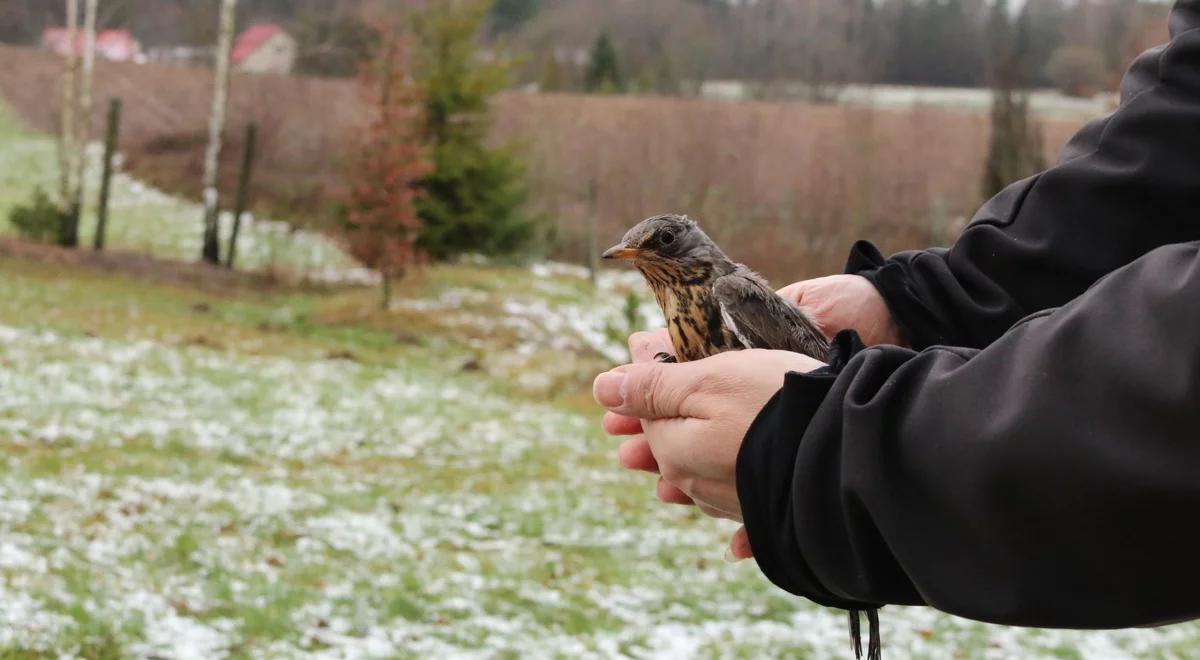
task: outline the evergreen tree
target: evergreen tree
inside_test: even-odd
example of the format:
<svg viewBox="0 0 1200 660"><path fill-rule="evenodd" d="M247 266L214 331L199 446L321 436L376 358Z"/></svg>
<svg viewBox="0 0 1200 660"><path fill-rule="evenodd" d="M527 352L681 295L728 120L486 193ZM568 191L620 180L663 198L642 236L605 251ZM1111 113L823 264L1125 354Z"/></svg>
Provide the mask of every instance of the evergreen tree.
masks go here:
<svg viewBox="0 0 1200 660"><path fill-rule="evenodd" d="M919 75L935 85L950 86L972 86L980 84L983 80L981 54L979 45L982 41L980 31L985 6L976 0L956 0L951 2L927 2L922 9L923 19L919 34L923 57L920 63Z"/></svg>
<svg viewBox="0 0 1200 660"><path fill-rule="evenodd" d="M488 99L508 84L508 64L479 57L477 39L489 4L476 0L431 3L416 20L418 82L423 101L422 133L431 150L434 171L420 182L424 193L415 203L425 226L417 246L433 258L443 260L467 253L494 255L514 254L527 248L536 231L536 221L521 212L527 194L523 167L509 148L490 148L485 142L488 124Z"/></svg>
<svg viewBox="0 0 1200 660"><path fill-rule="evenodd" d="M1132 3L1128 3L1122 0L1108 2L1107 13L1107 19L1103 28L1103 37L1100 44L1104 54L1106 68L1113 73L1119 73L1124 65L1124 48L1130 37L1133 27L1136 23L1135 14L1137 7Z"/></svg>
<svg viewBox="0 0 1200 660"><path fill-rule="evenodd" d="M678 94L680 90L680 84L670 57L664 53L658 58L658 62L654 74L653 90L659 93L671 95Z"/></svg>
<svg viewBox="0 0 1200 660"><path fill-rule="evenodd" d="M1025 62L1020 48L1030 37L1023 31L1028 28L1024 21L1019 20L1014 34L1007 0L996 0L988 22L989 46L989 76L992 82L993 104L991 121L992 131L982 187L984 198L990 198L1012 183L1046 168L1040 127L1031 119L1027 93L1022 88L1028 84L1029 75L1023 70Z"/></svg>
<svg viewBox="0 0 1200 660"><path fill-rule="evenodd" d="M362 93L372 117L355 156L352 186L342 222L343 240L349 252L364 265L380 273L383 286L382 306L386 309L390 303L392 281L403 276L419 257L416 245L422 226L415 207L421 191L415 184L429 171L419 133L420 102L408 73L406 45L394 32L373 31L372 43L379 44L376 56L361 73Z"/></svg>
<svg viewBox="0 0 1200 660"><path fill-rule="evenodd" d="M511 31L529 21L537 15L541 7L541 0L495 0L490 10L490 14L492 29L497 32Z"/></svg>
<svg viewBox="0 0 1200 660"><path fill-rule="evenodd" d="M1029 85L1034 86L1044 86L1050 83L1045 71L1046 64L1063 43L1063 26L1066 16L1066 10L1061 0L1026 0L1021 9L1018 19L1018 33L1023 36L1022 41L1018 46L1018 54L1023 59L1022 68L1029 77Z"/></svg>
<svg viewBox="0 0 1200 660"><path fill-rule="evenodd" d="M605 92L609 93L624 91L625 87L617 52L608 34L604 32L598 37L592 52L585 80L586 89L591 92Z"/></svg>
<svg viewBox="0 0 1200 660"><path fill-rule="evenodd" d="M874 0L860 0L855 19L849 24L854 26L849 37L849 42L855 45L856 57L858 61L858 77L862 82L873 83L884 73L881 69L881 47L883 31L879 12Z"/></svg>
<svg viewBox="0 0 1200 660"><path fill-rule="evenodd" d="M918 9L914 4L913 0L899 0L897 12L893 20L894 30L893 52L890 61L889 82L904 84L913 83L920 79L921 74L914 65L914 53L919 47L921 41L918 32Z"/></svg>
<svg viewBox="0 0 1200 660"><path fill-rule="evenodd" d="M1008 0L995 0L988 17L987 30L987 48L989 81L994 87L999 81L1016 85L1021 83L1017 79L1022 64L1019 54L1019 46L1016 42L1012 22L1010 18Z"/></svg>

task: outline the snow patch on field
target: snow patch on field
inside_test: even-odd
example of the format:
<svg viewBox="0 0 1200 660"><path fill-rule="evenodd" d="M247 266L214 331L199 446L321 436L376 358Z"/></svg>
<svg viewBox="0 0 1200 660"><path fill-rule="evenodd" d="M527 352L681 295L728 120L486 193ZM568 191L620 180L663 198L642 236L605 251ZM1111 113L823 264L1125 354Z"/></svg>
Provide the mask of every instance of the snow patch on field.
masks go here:
<svg viewBox="0 0 1200 660"><path fill-rule="evenodd" d="M197 260L201 250L201 205L159 190L122 172L117 172L112 181L107 242L112 248L136 250L167 259ZM379 281L375 273L361 267L333 240L318 232L295 230L285 223L246 214L240 231L237 252L238 267L250 270L283 269L298 273L312 281L329 284L373 284ZM20 132L0 115L0 233L11 233L7 218L10 207L28 202L35 188L40 187L51 195L57 189L55 145L52 139ZM95 182L99 180L103 146L93 142L87 150L87 180L89 184L81 227L81 243L90 246L95 229ZM221 244L224 251L233 225L232 213L227 211L221 214Z"/></svg>
<svg viewBox="0 0 1200 660"><path fill-rule="evenodd" d="M652 481L614 468L611 443L595 434L595 420L498 395L483 383L452 375L334 361L241 356L147 342L79 337L0 325L0 442L5 446L7 468L0 476L0 646L73 656L82 645L109 636L130 655L180 658L226 656L235 649L268 657L497 657L847 657L844 613L812 606L772 589L750 563L731 567L719 559L729 526L652 502ZM973 624L920 608L888 608L883 615L885 645L894 657L1041 657L1076 652L1090 658L1183 657L1200 639L1197 626L1110 632L1027 631Z"/></svg>

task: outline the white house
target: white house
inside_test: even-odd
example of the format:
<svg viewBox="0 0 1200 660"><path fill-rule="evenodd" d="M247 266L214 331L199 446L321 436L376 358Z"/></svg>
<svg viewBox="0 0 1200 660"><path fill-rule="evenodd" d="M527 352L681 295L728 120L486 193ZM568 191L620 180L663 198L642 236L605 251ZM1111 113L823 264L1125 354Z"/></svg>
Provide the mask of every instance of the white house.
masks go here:
<svg viewBox="0 0 1200 660"><path fill-rule="evenodd" d="M235 70L244 72L288 74L293 70L297 56L297 41L278 24L263 23L251 26L237 37L231 53L232 61Z"/></svg>

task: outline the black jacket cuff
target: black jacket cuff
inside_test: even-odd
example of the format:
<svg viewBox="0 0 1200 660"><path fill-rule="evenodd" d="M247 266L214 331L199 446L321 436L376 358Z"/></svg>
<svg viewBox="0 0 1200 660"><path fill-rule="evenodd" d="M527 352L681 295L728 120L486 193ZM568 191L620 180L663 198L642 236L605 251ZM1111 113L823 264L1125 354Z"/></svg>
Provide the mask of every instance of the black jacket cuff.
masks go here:
<svg viewBox="0 0 1200 660"><path fill-rule="evenodd" d="M921 349L946 343L945 322L923 303L910 284L905 261L896 258L886 259L873 243L866 241L858 241L852 246L844 273L862 276L873 284L885 301L904 337L913 348Z"/></svg>
<svg viewBox="0 0 1200 660"><path fill-rule="evenodd" d="M737 488L744 521L757 564L771 582L790 593L805 597L823 606L847 609L869 609L880 605L851 601L837 596L824 586L805 561L792 526L794 515L792 501L794 474L797 453L804 431L849 360L864 348L856 332L846 331L835 337L828 358L828 366L807 374L792 372L786 375L784 385L760 412L748 430L738 455L736 470Z"/></svg>

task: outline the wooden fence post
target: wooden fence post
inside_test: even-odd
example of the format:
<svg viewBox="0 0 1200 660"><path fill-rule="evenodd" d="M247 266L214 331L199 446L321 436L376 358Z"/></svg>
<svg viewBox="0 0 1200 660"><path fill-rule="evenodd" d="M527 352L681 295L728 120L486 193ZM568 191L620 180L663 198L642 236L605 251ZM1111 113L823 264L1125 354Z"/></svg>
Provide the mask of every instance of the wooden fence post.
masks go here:
<svg viewBox="0 0 1200 660"><path fill-rule="evenodd" d="M242 219L247 207L249 191L254 163L258 129L256 123L250 123L246 130L243 158L236 195L232 230L229 241L225 266L230 269L234 267L236 251L236 244Z"/></svg>
<svg viewBox="0 0 1200 660"><path fill-rule="evenodd" d="M589 276L592 284L596 286L599 264L598 223L598 188L595 178L589 180L587 220L587 247L588 253L587 257L589 268Z"/></svg>
<svg viewBox="0 0 1200 660"><path fill-rule="evenodd" d="M122 110L122 100L114 97L110 102L108 117L102 175L99 199L97 223L94 239L94 249L99 251L104 249L110 197L111 178L113 173L113 161L117 147Z"/></svg>

